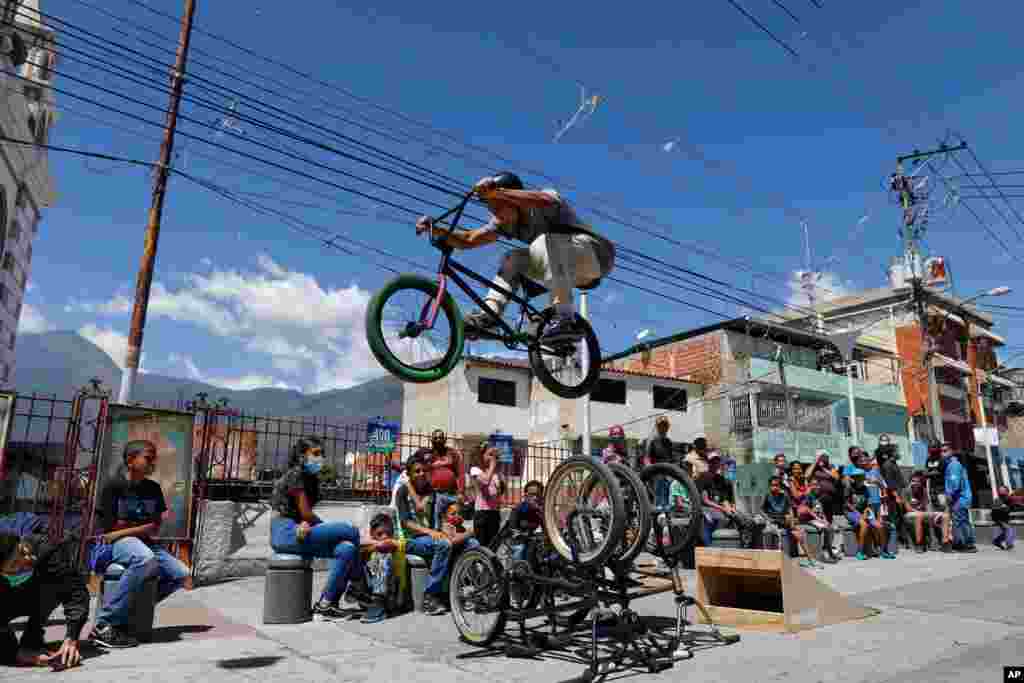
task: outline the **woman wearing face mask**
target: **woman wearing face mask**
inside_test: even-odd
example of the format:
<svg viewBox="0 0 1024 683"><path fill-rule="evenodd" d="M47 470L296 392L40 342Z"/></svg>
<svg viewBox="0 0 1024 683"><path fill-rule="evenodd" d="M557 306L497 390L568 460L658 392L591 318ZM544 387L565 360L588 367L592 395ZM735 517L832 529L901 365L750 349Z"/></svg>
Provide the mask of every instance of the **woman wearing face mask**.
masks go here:
<svg viewBox="0 0 1024 683"><path fill-rule="evenodd" d="M358 576L361 570L359 566L360 531L348 522L324 522L312 512L320 497L319 473L324 463L323 444L317 437L303 437L292 448L288 471L275 483L271 499L271 506L275 514L271 522L271 547L277 553L298 555L309 558L333 558L331 570L323 592L313 609L315 615L328 618L337 618L345 615L338 605L347 588L350 576Z"/></svg>
<svg viewBox="0 0 1024 683"><path fill-rule="evenodd" d="M0 666L52 667L58 669L73 667L80 663L79 636L89 617L89 592L72 559L72 539L49 545L43 536L25 536L4 532L0 536ZM62 606L67 631L60 648L53 652L47 651L44 634L50 615L58 605ZM11 621L22 616L29 616L19 643L9 626Z"/></svg>

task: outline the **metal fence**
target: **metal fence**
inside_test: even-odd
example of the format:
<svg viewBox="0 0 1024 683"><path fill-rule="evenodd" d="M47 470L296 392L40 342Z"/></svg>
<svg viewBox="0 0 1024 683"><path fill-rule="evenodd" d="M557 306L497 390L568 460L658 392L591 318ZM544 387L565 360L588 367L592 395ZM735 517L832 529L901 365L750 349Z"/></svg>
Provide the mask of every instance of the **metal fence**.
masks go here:
<svg viewBox="0 0 1024 683"><path fill-rule="evenodd" d="M209 499L258 500L269 497L274 482L286 470L291 449L300 438L314 436L321 440L327 464L320 475L323 500L362 500L378 503L386 503L407 459L420 448L430 448L430 432L405 432L394 435L393 447L386 453L371 452L368 424L333 424L324 419L251 416L217 409L197 415L197 421L205 420L204 450L201 459L199 480L203 482L202 497ZM545 481L557 464L570 455L570 450L561 447L528 445L525 441L513 441L510 458L499 464L498 472L507 485L506 503L518 502L524 484L532 479ZM449 438L448 446L463 452L463 471L468 474L470 456L482 438Z"/></svg>
<svg viewBox="0 0 1024 683"><path fill-rule="evenodd" d="M285 471L292 448L301 437L316 436L323 442L327 465L321 475L323 500L387 503L404 462L418 449L430 447L430 432L405 432L394 435L393 449L386 453L371 453L367 423L349 424L324 418L251 415L202 401L151 404L144 407L192 413L193 427L192 445L194 498L248 501L269 499L274 481ZM75 400L53 396L15 394L0 484L0 515L27 511L44 516L60 511L64 518L63 528L76 528L94 491L95 473L88 470L96 464L95 451L98 403L82 403L79 415L74 410ZM545 482L556 465L570 455L570 450L560 446L530 445L524 440L513 441L510 455L497 468L507 487L506 504L518 502L524 484L533 479ZM468 473L472 451L485 437L449 438L449 446L462 451L464 472ZM69 439L75 443L69 455Z"/></svg>

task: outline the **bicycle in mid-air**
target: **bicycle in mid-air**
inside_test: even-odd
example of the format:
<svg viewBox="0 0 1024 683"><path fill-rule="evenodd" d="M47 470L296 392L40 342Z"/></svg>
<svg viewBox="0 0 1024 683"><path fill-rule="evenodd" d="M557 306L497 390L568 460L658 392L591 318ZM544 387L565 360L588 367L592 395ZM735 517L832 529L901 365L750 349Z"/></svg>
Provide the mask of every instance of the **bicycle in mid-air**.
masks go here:
<svg viewBox="0 0 1024 683"><path fill-rule="evenodd" d="M587 321L577 314L575 322L583 337L578 341L542 342L545 329L553 323L554 311L550 308L541 311L529 302L548 291L544 286L524 277L520 278L523 297L509 291L452 259L453 247L447 244L445 235L437 237L428 229L429 242L442 253L436 280L413 274L402 274L389 281L369 302L366 317L367 338L372 353L386 370L401 380L412 383L429 383L443 379L454 369L461 358L467 335L462 313L448 289L452 282L493 319L497 327L489 330L470 329L474 337L503 343L510 350L528 352L530 366L544 387L559 397L573 399L588 395L600 377L601 354L598 339ZM484 286L495 288L520 306L519 322L513 327L489 307L460 274ZM473 193L465 195L459 204L434 220L434 225L448 221L448 232L454 232ZM595 283L578 289L584 290L596 287Z"/></svg>

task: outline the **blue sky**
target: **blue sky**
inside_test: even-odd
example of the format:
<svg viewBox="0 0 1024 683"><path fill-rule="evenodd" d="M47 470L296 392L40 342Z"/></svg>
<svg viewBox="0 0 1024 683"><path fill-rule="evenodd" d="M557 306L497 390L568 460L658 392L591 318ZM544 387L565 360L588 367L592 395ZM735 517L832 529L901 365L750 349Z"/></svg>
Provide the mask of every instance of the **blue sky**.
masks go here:
<svg viewBox="0 0 1024 683"><path fill-rule="evenodd" d="M900 213L882 187L897 154L933 145L949 128L960 132L991 171L1024 170L1024 143L1014 125L1023 81L1013 30L1024 18L1020 3L998 2L983 13L962 2L828 3L820 10L807 0L786 0L799 25L767 0L743 0L743 5L802 53L799 64L724 1L631 10L626 4L523 2L491 10L476 3L389 3L376 10L323 2L294 5L256 1L242 14L235 3L200 2L196 24L343 87L366 101L355 100L197 33L191 69L242 92L237 111L269 121L250 97L465 182L512 165L477 149L483 148L565 182L556 184L524 171L528 183L559 187L603 233L629 247L758 293L735 295L773 310L793 295L792 273L803 267L803 238L795 210L810 220L815 262L835 257L823 282L827 294L884 285L883 264L898 253ZM358 249L359 258L329 249L269 217L259 216L178 178L169 187L144 348L143 370L238 387L277 385L315 391L350 385L381 373L363 342L362 315L367 298L391 276L379 263L407 271L410 266ZM54 153L50 159L59 190L58 205L46 211L35 249L22 333L51 329L78 329L121 361L151 188L145 170ZM373 204L316 182L317 178L357 188L426 213L437 208L259 149L255 140L441 204L451 203L445 195L243 123L245 141L185 122L180 129L308 173L300 178L180 137L184 169L303 220L431 266L437 257L407 224L373 217ZM948 258L960 296L1001 284L1016 290L995 303L1018 306L1024 291L1017 263L962 209L937 216L925 238L928 252ZM606 353L621 350L645 327L660 336L722 318L619 285L605 284L592 298L592 319ZM65 112L53 132L51 143L148 160L157 158L159 130L59 94ZM165 60L128 21L156 30L173 49L178 27L132 2L117 3L120 22L86 7L100 0L41 3L43 12ZM68 50L57 70L163 108L166 95L94 70ZM676 282L619 271L618 277L731 316L739 307L676 289ZM57 86L159 123L162 113L58 76ZM580 103L579 82L602 97L594 114L553 143L554 135ZM969 202L1018 257L1024 259L1022 240L982 202ZM618 212L627 222L692 246L680 246L593 216L594 208L624 207L648 218ZM464 257L467 264L489 275L501 257L497 247ZM447 131L463 145L388 114L375 104ZM272 95L204 69L211 65L270 87ZM237 98L223 91L213 95L192 85L185 92L227 105ZM219 115L187 102L182 113L203 123ZM1015 342L1015 315L1000 315L996 329ZM398 140L386 139L340 119L366 120ZM149 0L145 5L179 15L178 0ZM305 128L299 134L341 146L321 131ZM337 215L346 202L372 215ZM105 60L146 73L110 51ZM445 147L445 153L428 154L423 142ZM96 52L68 35L67 46ZM284 177L292 188L254 174Z"/></svg>

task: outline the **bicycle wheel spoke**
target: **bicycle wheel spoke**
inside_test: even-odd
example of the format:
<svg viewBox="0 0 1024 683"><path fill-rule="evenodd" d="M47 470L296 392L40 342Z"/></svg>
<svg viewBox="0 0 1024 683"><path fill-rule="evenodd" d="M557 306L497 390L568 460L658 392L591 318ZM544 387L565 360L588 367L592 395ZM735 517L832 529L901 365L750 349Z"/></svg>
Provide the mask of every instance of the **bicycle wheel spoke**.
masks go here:
<svg viewBox="0 0 1024 683"><path fill-rule="evenodd" d="M451 342L449 321L442 308L433 328L419 332L414 335L406 336L411 324L418 323L425 304L429 304L431 300L424 292L408 289L398 291L388 299L383 309L381 328L385 342L390 352L407 366L421 369L433 367L441 362Z"/></svg>

